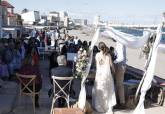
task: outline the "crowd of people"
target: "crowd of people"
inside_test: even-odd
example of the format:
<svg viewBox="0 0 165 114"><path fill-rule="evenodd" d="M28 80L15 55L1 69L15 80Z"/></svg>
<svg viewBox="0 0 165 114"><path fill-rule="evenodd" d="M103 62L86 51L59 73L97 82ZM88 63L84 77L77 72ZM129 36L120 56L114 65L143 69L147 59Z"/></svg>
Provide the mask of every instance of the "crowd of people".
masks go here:
<svg viewBox="0 0 165 114"><path fill-rule="evenodd" d="M81 41L77 36L73 36L69 35L68 31L64 30L62 34L58 28L52 31L48 30L39 30L33 29L30 34L30 39L25 38L13 39L15 38L3 39L5 38L0 39L0 78L4 80L9 80L14 78L16 72L26 75L36 75L37 77L35 82L36 84L36 91L40 91L42 87L42 77L39 68L40 55L39 54L38 47L42 47L45 48L50 47L55 50L50 54L49 59L49 72L50 80L52 83L51 76L55 75L62 76L73 76L74 71L73 68L73 61L67 60L67 53L77 53L80 48L84 50L88 51L91 44L91 42L85 41ZM119 106L124 106L125 102L123 80L124 80L124 76L126 61L126 48L122 44L118 43L116 49L113 47L108 48L103 42L99 42L99 46L94 46L93 53L93 59L91 69L96 69L96 74L94 88L95 91L93 95L93 106L97 111L106 112L109 110L108 103L113 99L109 97L112 96L112 91L116 87L116 92L119 99L117 103L121 105ZM36 102L35 106L39 108L39 97L40 96L36 95ZM63 106L64 102L61 98L59 101L59 106ZM107 96L102 98L102 94L107 92ZM52 89L51 88L47 94L51 95ZM113 98L114 103L111 103L111 106L116 104ZM103 86L102 90L98 89ZM109 82L104 80L109 79ZM114 70L110 70L110 66L112 69ZM101 80L103 81L101 84ZM115 83L115 85L112 84Z"/></svg>

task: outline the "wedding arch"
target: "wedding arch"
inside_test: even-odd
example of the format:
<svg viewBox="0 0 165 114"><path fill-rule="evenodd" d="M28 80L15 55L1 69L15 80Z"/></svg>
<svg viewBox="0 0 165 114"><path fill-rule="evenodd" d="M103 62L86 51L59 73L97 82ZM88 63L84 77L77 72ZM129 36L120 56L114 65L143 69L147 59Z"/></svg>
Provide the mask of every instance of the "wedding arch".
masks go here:
<svg viewBox="0 0 165 114"><path fill-rule="evenodd" d="M97 28L92 40L90 50L89 48L90 56L89 63L87 67L85 75L82 80L81 85L81 90L79 96L78 103L78 107L83 110L85 106L86 101L86 97L85 82L90 70L91 65L92 61L93 51L92 51L94 46L98 40L98 39L100 35L109 36L115 40L130 48L141 48L146 44L148 40L153 34L153 31L145 30L143 32L143 36L139 37L140 36L136 36L122 32L111 27L109 27L99 28L101 27ZM154 34L156 34L156 38L152 48L149 53L149 56L147 60L146 61L145 72L141 81L139 85L140 87L140 99L137 106L134 111L133 114L145 114L144 108L144 104L145 96L147 91L151 86L152 81L154 76L154 72L156 63L157 53L158 55L158 50L165 50L165 46L159 43L162 37L162 28L164 24L164 22L163 22L159 25L158 26L156 31ZM136 91L139 92L139 90Z"/></svg>

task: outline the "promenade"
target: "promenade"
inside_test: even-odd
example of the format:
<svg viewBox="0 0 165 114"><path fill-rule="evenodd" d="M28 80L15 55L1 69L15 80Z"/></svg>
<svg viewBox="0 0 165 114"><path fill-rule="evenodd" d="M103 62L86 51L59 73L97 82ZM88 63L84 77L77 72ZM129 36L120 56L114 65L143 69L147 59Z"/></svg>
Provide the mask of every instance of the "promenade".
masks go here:
<svg viewBox="0 0 165 114"><path fill-rule="evenodd" d="M26 96L24 96L20 98L19 95L19 89L17 83L13 82L2 82L2 88L0 88L0 114L33 114L33 110L31 98ZM36 114L50 114L50 111L52 98L49 98L48 93L48 91L51 86L48 75L48 68L49 64L48 60L42 61L44 60L41 60L40 65L40 70L42 75L43 81L43 85L41 91L39 100L40 108L36 109ZM138 51L133 49L129 49L127 50L128 60L128 65L130 65L140 69L144 69L143 68L145 61L144 59L139 60L138 55L140 54L135 51ZM165 73L163 68L164 68L165 63L162 62L165 55L164 53L160 53L159 57L158 55L158 60L155 74L161 77L161 78L165 78ZM165 110L165 106L157 106L157 105L146 109L146 114L164 114ZM77 35L80 39L85 40L91 40L92 36L92 33L88 34L84 34L83 31L70 31L69 30L70 34ZM131 110L125 109L127 110L116 110L115 109L114 114L133 114ZM99 41L103 40L104 41L110 46L110 45L114 46L114 42L113 44L112 41L108 39L101 39L100 37Z"/></svg>
<svg viewBox="0 0 165 114"><path fill-rule="evenodd" d="M6 90L0 93L0 114L33 114L33 110L31 98L27 96L21 96L23 97L19 98L19 92L18 85L15 84L17 83L11 82L5 82L6 84L5 88ZM41 90L39 102L41 107L36 109L36 114L50 114L51 102L52 98L49 98L48 93L49 88L51 87L50 82L48 76L48 68L49 62L47 61L41 61L40 64L40 69L43 76L43 85ZM147 109L146 110L146 114L164 114L165 110L165 105L164 107L160 106L154 106ZM132 114L132 110L125 109L127 110L116 110L115 109L114 114ZM4 99L1 98L3 97ZM1 112L3 111L4 113ZM8 84L10 85L7 85Z"/></svg>

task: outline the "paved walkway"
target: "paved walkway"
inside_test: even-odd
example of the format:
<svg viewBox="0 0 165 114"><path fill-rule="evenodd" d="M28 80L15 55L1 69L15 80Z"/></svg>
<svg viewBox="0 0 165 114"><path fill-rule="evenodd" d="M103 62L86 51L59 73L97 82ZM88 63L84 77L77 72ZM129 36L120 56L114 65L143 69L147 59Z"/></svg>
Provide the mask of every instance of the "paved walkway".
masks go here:
<svg viewBox="0 0 165 114"><path fill-rule="evenodd" d="M19 91L18 86L16 83L12 82L4 82L3 86L4 87L0 89L0 114L33 114L33 110L31 98L26 96L24 96L20 98L18 97L19 95ZM39 101L40 105L40 108L36 109L36 114L50 114L51 101L52 99L48 97L48 91L51 86L48 76L48 68L49 64L48 61L41 61L40 65L40 69L43 77L43 84L41 92ZM164 114L165 112L165 107L155 106L157 107L153 107L146 109L147 114ZM133 114L132 111L126 110L115 110L114 114Z"/></svg>
<svg viewBox="0 0 165 114"><path fill-rule="evenodd" d="M13 82L3 82L3 86L1 90L0 91L0 114L33 114L33 107L31 98L27 96L23 96L19 97L19 93L18 84L17 84ZM48 91L51 86L50 83L48 76L48 68L49 64L48 61L41 61L41 63L40 68L43 80L43 85L40 94L39 102L40 104L40 108L36 109L36 114L50 114L51 100L48 95Z"/></svg>

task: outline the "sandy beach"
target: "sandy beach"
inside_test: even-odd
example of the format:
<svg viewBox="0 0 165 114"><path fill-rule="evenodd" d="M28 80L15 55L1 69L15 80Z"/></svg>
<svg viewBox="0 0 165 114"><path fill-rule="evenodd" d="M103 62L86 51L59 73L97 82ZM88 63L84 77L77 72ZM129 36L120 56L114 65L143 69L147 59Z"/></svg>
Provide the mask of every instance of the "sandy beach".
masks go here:
<svg viewBox="0 0 165 114"><path fill-rule="evenodd" d="M127 47L127 64L136 68L141 69L139 70L144 70L145 60L144 58L140 58L140 49L132 49ZM164 68L165 64L164 60L165 56L165 51L164 53L160 52L158 54L155 70L155 75L160 77L161 78L165 79L165 75ZM84 40L91 41L93 37L94 31L90 32L91 31L84 29L86 30L82 29L84 30L73 30L69 31L69 34L78 36L80 38L78 39ZM98 44L98 42L102 41L106 43L108 47L112 46L115 47L115 42L114 42L110 39L105 38L101 37L100 37L96 45Z"/></svg>

